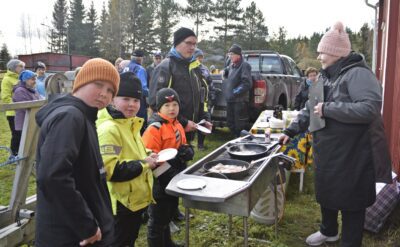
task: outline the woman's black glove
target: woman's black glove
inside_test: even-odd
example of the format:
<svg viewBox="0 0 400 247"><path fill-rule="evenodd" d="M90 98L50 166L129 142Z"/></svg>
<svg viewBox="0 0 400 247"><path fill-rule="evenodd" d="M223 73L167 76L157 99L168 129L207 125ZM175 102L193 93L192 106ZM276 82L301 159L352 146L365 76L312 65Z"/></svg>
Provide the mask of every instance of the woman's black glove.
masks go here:
<svg viewBox="0 0 400 247"><path fill-rule="evenodd" d="M185 145L181 145L178 149L178 152L177 156L182 162L186 162L193 159L194 154L194 150L192 146L184 144Z"/></svg>

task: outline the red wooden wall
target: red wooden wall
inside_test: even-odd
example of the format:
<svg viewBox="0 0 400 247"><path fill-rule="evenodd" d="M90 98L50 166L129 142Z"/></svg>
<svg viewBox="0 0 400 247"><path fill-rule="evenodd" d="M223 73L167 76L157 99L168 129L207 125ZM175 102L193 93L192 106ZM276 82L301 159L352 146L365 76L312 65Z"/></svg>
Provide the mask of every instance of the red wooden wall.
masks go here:
<svg viewBox="0 0 400 247"><path fill-rule="evenodd" d="M400 24L400 1L390 1L380 0L379 21L378 50L377 65L377 69L376 73L378 77L384 84L384 97L383 118L392 159L392 164L395 171L399 174L400 170Z"/></svg>

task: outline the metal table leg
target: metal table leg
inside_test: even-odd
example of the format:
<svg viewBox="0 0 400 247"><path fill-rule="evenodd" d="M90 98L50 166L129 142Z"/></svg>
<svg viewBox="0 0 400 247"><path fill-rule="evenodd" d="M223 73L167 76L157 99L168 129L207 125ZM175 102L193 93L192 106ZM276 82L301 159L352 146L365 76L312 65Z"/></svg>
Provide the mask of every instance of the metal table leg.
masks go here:
<svg viewBox="0 0 400 247"><path fill-rule="evenodd" d="M278 217L279 212L278 208L278 204L277 187L277 182L275 178L274 181L274 198L275 214L275 237L277 237L277 235Z"/></svg>
<svg viewBox="0 0 400 247"><path fill-rule="evenodd" d="M228 216L228 233L230 237L232 233L232 216L230 213Z"/></svg>
<svg viewBox="0 0 400 247"><path fill-rule="evenodd" d="M189 222L190 217L189 214L189 208L187 207L185 207L185 247L189 247L189 231L190 227Z"/></svg>
<svg viewBox="0 0 400 247"><path fill-rule="evenodd" d="M243 217L244 231L244 247L248 247L248 226L247 217Z"/></svg>

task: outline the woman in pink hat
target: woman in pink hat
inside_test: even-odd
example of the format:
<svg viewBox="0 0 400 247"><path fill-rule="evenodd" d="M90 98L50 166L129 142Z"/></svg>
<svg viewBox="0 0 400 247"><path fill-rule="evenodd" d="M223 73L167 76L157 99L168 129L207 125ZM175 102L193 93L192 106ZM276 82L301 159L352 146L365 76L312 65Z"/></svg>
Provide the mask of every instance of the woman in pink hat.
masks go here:
<svg viewBox="0 0 400 247"><path fill-rule="evenodd" d="M382 104L382 89L374 74L367 65L362 55L351 51L350 41L342 23L338 22L323 36L318 46L318 58L322 66L321 75L316 84L312 84L308 101L305 108L301 110L296 120L285 130L281 140L284 144L293 136L308 129L313 134L313 140L315 171L315 184L316 200L320 204L322 218L319 230L307 237L306 243L311 246L317 246L327 242L333 242L339 240L338 219L338 212L341 211L342 219L342 237L341 246L351 247L358 247L362 245L363 228L366 208L373 204L375 200L375 182L391 183L391 165L380 112Z"/></svg>

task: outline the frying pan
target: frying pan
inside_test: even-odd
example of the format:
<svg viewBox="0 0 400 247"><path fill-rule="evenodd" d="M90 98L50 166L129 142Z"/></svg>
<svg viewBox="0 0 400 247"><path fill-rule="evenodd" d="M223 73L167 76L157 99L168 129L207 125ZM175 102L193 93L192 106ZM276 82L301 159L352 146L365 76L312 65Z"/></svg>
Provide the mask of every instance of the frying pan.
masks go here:
<svg viewBox="0 0 400 247"><path fill-rule="evenodd" d="M211 175L216 174L221 174L231 179L241 179L248 175L249 169L251 167L249 163L245 161L240 160L228 159L224 159L220 160L215 160L207 162L203 165L203 169L208 173ZM219 173L211 171L210 170L211 168L220 163L224 165L234 165L244 167L242 166L246 167L246 169L242 171L238 172L226 173Z"/></svg>
<svg viewBox="0 0 400 247"><path fill-rule="evenodd" d="M228 148L228 152L231 157L234 158L248 161L258 159L265 156L266 155L269 148L265 145L263 145L252 143L243 143L239 144L234 144ZM247 152L254 152L254 154L251 154Z"/></svg>

